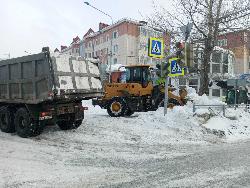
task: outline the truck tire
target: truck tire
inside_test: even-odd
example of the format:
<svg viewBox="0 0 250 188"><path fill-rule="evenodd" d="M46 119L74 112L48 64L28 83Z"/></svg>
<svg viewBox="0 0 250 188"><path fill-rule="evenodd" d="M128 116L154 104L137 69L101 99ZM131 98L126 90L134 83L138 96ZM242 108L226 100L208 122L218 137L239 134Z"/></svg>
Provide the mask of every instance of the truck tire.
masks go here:
<svg viewBox="0 0 250 188"><path fill-rule="evenodd" d="M75 121L74 118L71 117L70 120L66 121L64 120L62 121L58 121L57 124L61 130L67 130L76 129L81 125L83 120L81 120Z"/></svg>
<svg viewBox="0 0 250 188"><path fill-rule="evenodd" d="M1 109L0 107L0 127L1 131L7 133L11 133L15 132L14 119L14 114L11 109L6 107L2 107Z"/></svg>
<svg viewBox="0 0 250 188"><path fill-rule="evenodd" d="M122 98L116 97L111 99L107 106L107 110L108 114L112 117L118 117L125 116L125 114L127 110L127 106L125 100Z"/></svg>
<svg viewBox="0 0 250 188"><path fill-rule="evenodd" d="M26 108L21 108L17 110L14 121L15 127L17 134L18 135L23 138L26 138L38 135L37 128L37 123L34 123L30 117L30 115ZM39 133L40 135L40 132Z"/></svg>

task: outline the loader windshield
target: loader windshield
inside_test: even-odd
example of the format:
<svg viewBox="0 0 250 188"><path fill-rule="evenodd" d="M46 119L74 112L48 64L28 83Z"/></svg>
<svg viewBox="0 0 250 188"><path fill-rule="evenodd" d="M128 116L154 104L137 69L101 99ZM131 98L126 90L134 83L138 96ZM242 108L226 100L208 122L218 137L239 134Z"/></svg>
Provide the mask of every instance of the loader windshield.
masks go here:
<svg viewBox="0 0 250 188"><path fill-rule="evenodd" d="M144 66L139 66L137 67L126 67L126 82L129 83L139 83L143 85L147 85L150 79L149 71L148 67Z"/></svg>

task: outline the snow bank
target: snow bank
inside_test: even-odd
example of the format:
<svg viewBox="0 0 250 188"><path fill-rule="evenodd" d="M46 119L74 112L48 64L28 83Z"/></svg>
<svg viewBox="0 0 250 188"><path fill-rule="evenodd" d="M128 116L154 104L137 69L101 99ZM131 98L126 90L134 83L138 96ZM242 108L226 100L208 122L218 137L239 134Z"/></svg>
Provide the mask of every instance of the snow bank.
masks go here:
<svg viewBox="0 0 250 188"><path fill-rule="evenodd" d="M221 116L217 116L213 117L210 119L208 121L204 126L210 129L219 130L224 131L228 141L235 141L243 139L249 139L250 137L250 113L241 108L236 109L230 108L231 109L226 109L226 117Z"/></svg>
<svg viewBox="0 0 250 188"><path fill-rule="evenodd" d="M194 104L199 105L222 105L226 103L223 103L223 102L218 99L220 98L211 98L204 94L205 95L200 96L197 94L195 89L190 87L187 88L188 95L187 97L192 101L193 101Z"/></svg>
<svg viewBox="0 0 250 188"><path fill-rule="evenodd" d="M228 141L237 141L235 140L250 138L250 115L249 110L247 111L243 108L238 108L235 110L234 108L230 108L226 107L226 109L225 113L226 117L224 117L220 109L214 109L210 110L207 108L200 108L195 111L196 117L197 118L193 121L195 122L199 122L201 126L203 126L211 130L219 131L223 131ZM227 104L221 101L217 98L209 98L207 95L199 96L198 95L193 88L188 88L188 95L189 99L193 101L194 104L201 105L225 105ZM186 106L190 107L190 103Z"/></svg>

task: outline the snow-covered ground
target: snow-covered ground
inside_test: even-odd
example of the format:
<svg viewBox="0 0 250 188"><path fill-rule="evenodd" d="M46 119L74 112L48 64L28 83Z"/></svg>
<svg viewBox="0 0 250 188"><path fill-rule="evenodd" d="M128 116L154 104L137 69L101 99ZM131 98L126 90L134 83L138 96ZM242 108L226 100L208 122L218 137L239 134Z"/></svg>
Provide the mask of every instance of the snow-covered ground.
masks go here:
<svg viewBox="0 0 250 188"><path fill-rule="evenodd" d="M140 164L142 161L154 159L170 159L179 156L186 156L190 151L181 149L183 145L193 147L196 145L205 145L216 144L231 141L238 139L250 138L250 115L242 109L238 110L228 109L226 113L227 118L221 115L215 116L208 110L199 108L193 116L193 106L191 102L182 107L176 107L168 112L167 116L163 116L163 107L155 112L140 113L136 113L131 117L112 118L108 116L106 110L101 109L97 106L93 107L90 101L83 101L83 105L89 107L82 125L77 130L65 131L61 131L55 126L47 127L41 135L37 137L29 139L23 139L15 135L7 134L0 132L0 187L98 187L101 185L114 184L118 181L130 182L136 169L126 165L135 164ZM211 100L204 96L200 97L191 92L190 96L196 104L223 104L215 99Z"/></svg>

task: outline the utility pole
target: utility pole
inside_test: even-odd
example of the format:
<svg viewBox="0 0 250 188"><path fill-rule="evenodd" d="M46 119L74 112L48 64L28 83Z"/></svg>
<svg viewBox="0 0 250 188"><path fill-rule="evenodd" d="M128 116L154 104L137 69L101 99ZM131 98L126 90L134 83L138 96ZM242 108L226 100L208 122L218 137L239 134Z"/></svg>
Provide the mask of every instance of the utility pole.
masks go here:
<svg viewBox="0 0 250 188"><path fill-rule="evenodd" d="M109 82L111 82L111 67L112 63L113 49L113 34L112 32L110 40L111 46L110 52L109 56L110 54L110 58L109 73ZM99 9L92 5L88 2L84 2L85 5L86 3L86 5L91 7L96 10L109 17L111 20L112 25L114 24L112 16L111 16L107 13Z"/></svg>

